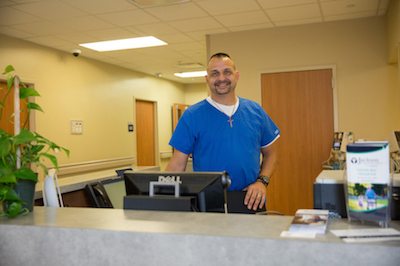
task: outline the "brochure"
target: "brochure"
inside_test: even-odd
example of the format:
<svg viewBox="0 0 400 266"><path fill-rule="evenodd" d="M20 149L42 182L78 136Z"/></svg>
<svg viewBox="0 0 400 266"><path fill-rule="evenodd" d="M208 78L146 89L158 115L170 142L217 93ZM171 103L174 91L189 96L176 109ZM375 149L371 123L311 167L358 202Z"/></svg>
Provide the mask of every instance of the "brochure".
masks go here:
<svg viewBox="0 0 400 266"><path fill-rule="evenodd" d="M296 213L294 218L289 228L289 232L296 233L308 233L321 234L325 234L327 226L329 212L328 210L306 209L299 209Z"/></svg>

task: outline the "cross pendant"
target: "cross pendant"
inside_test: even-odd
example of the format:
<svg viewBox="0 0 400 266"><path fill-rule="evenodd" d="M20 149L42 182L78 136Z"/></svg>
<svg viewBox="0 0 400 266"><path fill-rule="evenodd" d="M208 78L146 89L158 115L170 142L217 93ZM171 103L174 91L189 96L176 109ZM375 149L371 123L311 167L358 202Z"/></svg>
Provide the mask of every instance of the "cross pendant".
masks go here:
<svg viewBox="0 0 400 266"><path fill-rule="evenodd" d="M235 121L230 118L232 117L229 117L229 120L226 120L230 123L230 127L233 127L232 122Z"/></svg>

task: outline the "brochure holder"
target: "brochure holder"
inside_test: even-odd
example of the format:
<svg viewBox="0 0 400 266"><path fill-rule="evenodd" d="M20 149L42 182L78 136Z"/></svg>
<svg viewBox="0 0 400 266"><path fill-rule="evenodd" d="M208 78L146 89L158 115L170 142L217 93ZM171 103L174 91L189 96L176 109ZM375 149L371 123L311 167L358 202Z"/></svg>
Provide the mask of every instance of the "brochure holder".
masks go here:
<svg viewBox="0 0 400 266"><path fill-rule="evenodd" d="M367 224L376 224L382 227L387 228L390 221L390 217L393 177L393 165L390 160L388 142L360 142L347 145L346 162L346 166L344 170L344 187L347 216L349 222L359 222Z"/></svg>

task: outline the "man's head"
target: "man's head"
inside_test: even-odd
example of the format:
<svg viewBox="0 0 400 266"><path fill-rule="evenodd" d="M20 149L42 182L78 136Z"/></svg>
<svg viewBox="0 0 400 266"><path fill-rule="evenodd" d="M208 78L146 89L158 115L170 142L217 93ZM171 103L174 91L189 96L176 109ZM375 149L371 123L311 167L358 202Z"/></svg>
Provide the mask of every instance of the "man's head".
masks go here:
<svg viewBox="0 0 400 266"><path fill-rule="evenodd" d="M234 91L237 82L239 78L239 73L236 69L234 63L230 58L228 54L222 53L218 53L211 56L211 57L208 63L207 70L206 82L210 88L212 94L224 95Z"/></svg>

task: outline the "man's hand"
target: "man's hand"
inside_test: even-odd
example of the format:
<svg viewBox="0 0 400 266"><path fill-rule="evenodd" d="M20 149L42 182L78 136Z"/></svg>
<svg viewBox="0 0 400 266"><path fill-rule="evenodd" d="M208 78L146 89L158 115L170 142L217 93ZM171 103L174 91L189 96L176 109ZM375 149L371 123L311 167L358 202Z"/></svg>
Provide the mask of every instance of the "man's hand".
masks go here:
<svg viewBox="0 0 400 266"><path fill-rule="evenodd" d="M262 182L257 181L244 189L242 190L247 192L244 200L244 204L248 206L246 207L250 210L252 209L256 212L257 208L262 209L265 204L267 188L265 186Z"/></svg>

